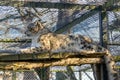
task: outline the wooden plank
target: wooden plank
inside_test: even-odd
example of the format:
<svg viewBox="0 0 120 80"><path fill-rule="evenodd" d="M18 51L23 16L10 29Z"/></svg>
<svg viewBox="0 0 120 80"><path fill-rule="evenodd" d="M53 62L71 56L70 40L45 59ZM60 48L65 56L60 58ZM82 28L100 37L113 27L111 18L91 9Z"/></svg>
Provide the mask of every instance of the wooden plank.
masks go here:
<svg viewBox="0 0 120 80"><path fill-rule="evenodd" d="M114 69L120 69L120 65L118 65L114 67L116 68Z"/></svg>
<svg viewBox="0 0 120 80"><path fill-rule="evenodd" d="M0 42L10 43L15 42L21 42L19 43L25 42L29 42L30 44L31 40L32 39L24 39L26 38L22 39L18 39L18 38L13 39L7 38L9 39L5 38L7 39L0 39Z"/></svg>
<svg viewBox="0 0 120 80"><path fill-rule="evenodd" d="M114 46L112 45L116 46L120 46L120 43L118 42L110 42L106 44L109 45Z"/></svg>
<svg viewBox="0 0 120 80"><path fill-rule="evenodd" d="M83 64L94 64L101 63L103 60L100 58L64 58L66 59L61 59L56 61L52 60L46 60L39 62L41 61L37 62L39 61L35 62L37 61L25 62L0 62L0 69L3 70L14 70L27 69L31 69L39 67L39 68L53 66L66 66L70 65L71 66L75 66Z"/></svg>
<svg viewBox="0 0 120 80"><path fill-rule="evenodd" d="M83 52L79 53L67 53L63 52L65 53L53 53L49 54L51 53L47 53L33 54L14 54L10 55L9 53L9 55L5 54L7 55L2 55L2 52L0 58L0 62L12 61L10 62L14 61L18 61L17 62L21 61L25 61L38 60L45 61L43 60L55 59L59 60L57 59L70 58L95 58L104 56L106 53L107 52L102 52L88 53L81 53ZM50 56L51 54L51 58Z"/></svg>
<svg viewBox="0 0 120 80"><path fill-rule="evenodd" d="M119 62L120 60L120 55L116 55L118 56L114 56L113 59L117 62Z"/></svg>

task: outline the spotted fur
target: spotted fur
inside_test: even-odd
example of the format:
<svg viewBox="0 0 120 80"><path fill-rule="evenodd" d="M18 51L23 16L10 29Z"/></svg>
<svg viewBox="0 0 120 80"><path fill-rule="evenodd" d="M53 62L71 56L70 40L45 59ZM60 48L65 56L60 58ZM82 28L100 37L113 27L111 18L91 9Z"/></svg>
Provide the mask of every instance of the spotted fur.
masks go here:
<svg viewBox="0 0 120 80"><path fill-rule="evenodd" d="M36 53L49 52L53 53L56 52L54 53L59 52L81 52L92 53L100 51L105 51L105 49L99 46L96 46L91 39L85 36L79 35L75 35L69 34L71 35L57 34L53 33L49 31L49 29L44 27L40 22L35 22L37 23L31 23L28 27L28 29L26 33L29 35L33 35L33 39L35 39L36 37L35 37L37 34L37 38L36 41L38 45L39 44L41 45L37 46L31 46L34 48L26 49L22 49L21 52L23 53L27 52L28 53ZM32 44L36 44L35 42ZM29 51L26 51L27 50Z"/></svg>

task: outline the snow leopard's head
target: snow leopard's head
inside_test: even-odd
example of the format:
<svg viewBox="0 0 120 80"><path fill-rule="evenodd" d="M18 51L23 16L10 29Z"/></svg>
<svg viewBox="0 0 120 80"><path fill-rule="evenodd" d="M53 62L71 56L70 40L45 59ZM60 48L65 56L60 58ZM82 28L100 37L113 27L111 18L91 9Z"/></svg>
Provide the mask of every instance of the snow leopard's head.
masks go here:
<svg viewBox="0 0 120 80"><path fill-rule="evenodd" d="M34 23L30 23L27 27L27 28L26 32L27 36L31 36L32 34L32 36L38 34L40 35L45 34L49 32L49 29L44 26L43 25L40 21L35 21Z"/></svg>

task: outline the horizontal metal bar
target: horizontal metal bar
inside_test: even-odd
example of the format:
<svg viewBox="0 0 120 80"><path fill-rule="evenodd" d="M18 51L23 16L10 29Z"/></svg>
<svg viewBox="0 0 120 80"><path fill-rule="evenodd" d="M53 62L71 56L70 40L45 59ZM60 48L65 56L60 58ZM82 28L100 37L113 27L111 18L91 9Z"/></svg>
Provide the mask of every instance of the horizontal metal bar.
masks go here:
<svg viewBox="0 0 120 80"><path fill-rule="evenodd" d="M31 1L25 1L27 2L23 1L16 1L18 0L14 1L11 1L11 2L8 0L6 1L0 1L0 6L7 6L20 7L30 7L43 8L51 8L62 9L66 9L75 7L88 6L97 6L100 4L77 4L67 3L53 2L55 3L51 2L45 2Z"/></svg>

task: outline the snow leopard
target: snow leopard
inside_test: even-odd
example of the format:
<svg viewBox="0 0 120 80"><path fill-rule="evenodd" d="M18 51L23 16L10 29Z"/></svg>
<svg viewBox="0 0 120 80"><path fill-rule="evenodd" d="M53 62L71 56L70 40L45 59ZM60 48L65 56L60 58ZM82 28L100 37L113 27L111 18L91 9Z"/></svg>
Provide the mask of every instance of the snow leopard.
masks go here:
<svg viewBox="0 0 120 80"><path fill-rule="evenodd" d="M102 52L100 51L104 52L105 50L105 48L100 47L102 46L96 45L97 44L93 43L93 40L88 37L80 35L80 34L75 35L73 34L57 34L51 31L50 30L50 29L44 26L40 21L35 21L37 22L31 23L27 26L26 34L29 36L32 36L32 43L31 48L27 49L23 49L22 48L21 53L40 53L49 52L53 53L62 52L76 52L87 53Z"/></svg>

